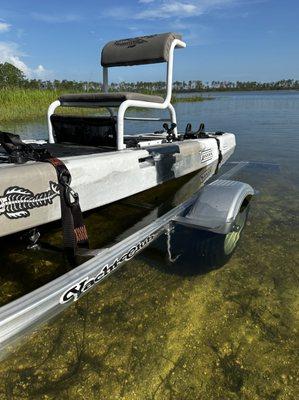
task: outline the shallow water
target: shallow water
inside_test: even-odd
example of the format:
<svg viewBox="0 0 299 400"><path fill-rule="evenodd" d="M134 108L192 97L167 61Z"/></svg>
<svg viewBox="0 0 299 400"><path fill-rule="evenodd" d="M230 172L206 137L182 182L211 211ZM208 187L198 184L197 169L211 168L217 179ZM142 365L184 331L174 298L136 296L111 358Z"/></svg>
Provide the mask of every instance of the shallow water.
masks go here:
<svg viewBox="0 0 299 400"><path fill-rule="evenodd" d="M299 145L299 92L212 93L216 100L199 103L180 103L176 105L181 129L188 121L195 125L204 120L207 130L228 130L237 134L237 149L232 159L258 160L281 164L280 171L258 167L243 171L237 178L253 185L259 192L252 202L246 225L236 250L231 258L219 255L219 243L209 240L208 254L218 254L217 263L213 257L190 259L192 244L204 238L179 230L173 234L173 257L180 255L175 263L170 263L167 251L167 236L162 237L137 257L55 319L33 333L18 347L12 349L0 366L0 398L10 399L156 399L194 400L199 399L295 399L299 397L298 350L298 209L299 176L298 167ZM143 194L88 215L87 221L94 246L104 245L144 217L154 218L172 204L182 201L198 187L200 180L196 174L177 183L170 183L162 189ZM56 256L42 258L36 253L25 254L22 246L15 244L6 252L2 243L0 276L1 292L0 299L14 296L43 283L61 272L63 262ZM32 124L5 127L14 131L23 133L23 137L44 137L44 127L42 121L38 125ZM54 244L60 241L59 229L44 235ZM224 262L223 266L214 270L205 264L220 265ZM144 204L143 208L136 207L136 203ZM179 254L183 247L186 254Z"/></svg>

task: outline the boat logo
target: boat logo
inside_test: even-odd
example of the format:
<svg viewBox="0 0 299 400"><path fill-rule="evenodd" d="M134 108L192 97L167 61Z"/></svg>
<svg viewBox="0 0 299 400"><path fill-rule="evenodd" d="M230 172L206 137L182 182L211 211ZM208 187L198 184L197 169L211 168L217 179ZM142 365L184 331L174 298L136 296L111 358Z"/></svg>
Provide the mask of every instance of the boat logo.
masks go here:
<svg viewBox="0 0 299 400"><path fill-rule="evenodd" d="M212 149L208 149L201 152L201 162L206 162L212 159L213 158L213 154Z"/></svg>
<svg viewBox="0 0 299 400"><path fill-rule="evenodd" d="M59 185L51 180L49 184L50 189L44 192L35 194L28 189L17 186L13 186L6 189L3 195L4 196L0 196L0 216L3 215L10 219L14 219L25 218L30 216L29 210L45 206L52 204L54 198L60 195Z"/></svg>
<svg viewBox="0 0 299 400"><path fill-rule="evenodd" d="M140 37L124 39L115 41L114 44L114 45L119 46L124 46L128 48L131 48L136 46L137 45L142 44L148 42L148 40L146 40L154 37L158 35L149 35L147 36L140 36Z"/></svg>
<svg viewBox="0 0 299 400"><path fill-rule="evenodd" d="M111 273L115 271L122 263L130 260L139 252L151 242L156 236L156 234L151 234L137 244L133 246L125 253L121 256L116 258L112 264L107 264L101 268L97 274L93 277L86 276L76 283L62 294L60 298L60 304L64 304L70 302L77 301L81 296L95 285L104 279Z"/></svg>

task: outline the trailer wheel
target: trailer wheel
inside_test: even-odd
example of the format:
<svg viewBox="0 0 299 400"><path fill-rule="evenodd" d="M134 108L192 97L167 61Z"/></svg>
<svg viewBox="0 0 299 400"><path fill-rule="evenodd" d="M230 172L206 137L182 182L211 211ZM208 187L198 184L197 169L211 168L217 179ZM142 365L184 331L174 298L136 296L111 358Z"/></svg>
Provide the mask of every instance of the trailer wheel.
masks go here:
<svg viewBox="0 0 299 400"><path fill-rule="evenodd" d="M188 228L180 226L173 238L173 244L172 248L179 250L175 252L176 256L174 256L176 266L174 266L176 270L183 268L185 273L194 274L201 272L205 272L219 268L228 262L235 250L237 246L243 230L245 226L249 210L249 203L245 200L240 209L236 217L233 230L227 234L220 234L196 229Z"/></svg>
<svg viewBox="0 0 299 400"><path fill-rule="evenodd" d="M224 244L224 252L227 256L233 253L239 241L242 232L246 224L247 219L249 210L249 204L248 202L244 202L239 212L236 217L234 225L233 231L232 231L225 235Z"/></svg>

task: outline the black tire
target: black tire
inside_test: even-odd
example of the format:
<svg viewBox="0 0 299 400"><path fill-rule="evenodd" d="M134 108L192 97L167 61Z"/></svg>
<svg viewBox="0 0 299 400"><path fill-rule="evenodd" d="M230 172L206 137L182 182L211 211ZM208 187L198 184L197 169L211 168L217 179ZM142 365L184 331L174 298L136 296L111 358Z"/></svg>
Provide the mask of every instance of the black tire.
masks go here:
<svg viewBox="0 0 299 400"><path fill-rule="evenodd" d="M246 223L249 210L249 206L248 202L244 202L235 220L234 230L225 235L196 229L189 228L182 226L177 226L176 230L171 239L172 261L168 261L168 265L172 265L175 270L182 269L181 273L194 274L202 273L219 268L226 264L234 252L237 246Z"/></svg>

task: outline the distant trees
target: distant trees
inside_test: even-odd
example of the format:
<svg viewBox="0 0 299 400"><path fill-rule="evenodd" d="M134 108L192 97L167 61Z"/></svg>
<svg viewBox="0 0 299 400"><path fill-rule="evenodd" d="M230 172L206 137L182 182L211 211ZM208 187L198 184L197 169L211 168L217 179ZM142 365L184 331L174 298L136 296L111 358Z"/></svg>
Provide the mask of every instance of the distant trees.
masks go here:
<svg viewBox="0 0 299 400"><path fill-rule="evenodd" d="M4 63L0 63L0 88L11 87L16 87L21 86L23 85L25 80L25 76L23 72L12 64L6 62Z"/></svg>
<svg viewBox="0 0 299 400"><path fill-rule="evenodd" d="M264 90L291 90L289 89L298 90L299 88L299 80L289 79L287 80L282 80L274 82L268 82L246 81L245 82L239 81L234 82L224 81L212 81L211 83L207 83L204 90L213 90L221 91L232 90L241 91Z"/></svg>
<svg viewBox="0 0 299 400"><path fill-rule="evenodd" d="M99 82L64 80L44 81L37 79L27 79L21 70L9 63L0 63L0 88L6 88L19 87L27 89L36 89L43 90L45 89L71 92L72 91L76 92L81 91L87 92L102 91L102 84ZM245 82L239 81L234 82L230 81L219 81L203 82L199 80L177 81L173 82L173 92L189 92L212 91L229 91L233 90L237 91L262 90L284 90L294 89L299 90L299 80L289 79L272 82L264 82L249 81ZM151 82L138 81L136 82L130 82L110 83L110 91L127 91L151 93L166 91L166 85L165 81Z"/></svg>
<svg viewBox="0 0 299 400"><path fill-rule="evenodd" d="M173 92L189 92L212 91L240 91L263 90L291 90L289 89L299 90L299 80L289 79L287 80L282 80L275 82L264 82L249 81L245 82L239 81L234 82L230 81L221 81L203 82L199 80L179 81L173 81ZM115 91L160 92L166 91L166 86L165 82L123 82L119 83L112 83L110 86L110 90Z"/></svg>

